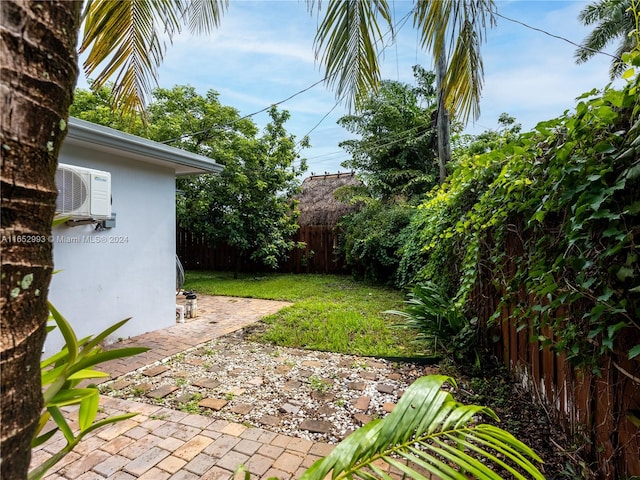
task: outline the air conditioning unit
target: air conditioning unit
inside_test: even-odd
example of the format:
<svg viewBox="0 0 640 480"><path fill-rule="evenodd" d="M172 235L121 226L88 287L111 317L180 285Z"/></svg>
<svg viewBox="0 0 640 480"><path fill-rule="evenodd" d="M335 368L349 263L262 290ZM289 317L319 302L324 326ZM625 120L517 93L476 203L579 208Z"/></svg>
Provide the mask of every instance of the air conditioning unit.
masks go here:
<svg viewBox="0 0 640 480"><path fill-rule="evenodd" d="M111 217L111 174L107 172L64 164L59 164L55 177L58 194L56 205L56 213L64 216L68 216L72 219L88 219L103 220Z"/></svg>

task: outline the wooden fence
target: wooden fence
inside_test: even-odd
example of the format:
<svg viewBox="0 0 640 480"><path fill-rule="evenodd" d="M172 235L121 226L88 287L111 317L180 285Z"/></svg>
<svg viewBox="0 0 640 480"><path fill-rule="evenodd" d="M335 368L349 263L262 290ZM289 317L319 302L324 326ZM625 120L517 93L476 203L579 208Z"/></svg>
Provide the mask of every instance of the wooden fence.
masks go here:
<svg viewBox="0 0 640 480"><path fill-rule="evenodd" d="M306 247L293 249L282 262L277 271L283 273L319 273L324 274L345 273L344 259L337 251L339 233L333 227L325 226L302 226L293 238L293 242L303 242ZM185 269L190 270L209 270L232 271L237 268L239 272L266 272L267 268L249 259L241 259L237 249L225 244L211 246L203 236L180 228L177 230L176 245L177 253Z"/></svg>
<svg viewBox="0 0 640 480"><path fill-rule="evenodd" d="M588 460L597 463L599 478L618 480L640 475L640 428L633 423L633 416L640 417L640 362L637 358L629 361L626 354L631 346L640 343L640 335L637 328L630 328L622 332L616 349L621 354L608 356L603 359L600 376L574 368L563 355L559 355L547 348L542 348L539 342L533 340L533 318L522 329L509 320L516 307L533 306L537 301L523 289L519 294L518 305L504 305L494 331L495 337L500 339L495 345L495 352L508 368L513 371L535 398L579 445L585 441L585 450L579 453ZM501 295L492 284L490 271L483 271L471 296L480 320L486 325L498 305ZM519 257L518 241L515 235L507 243L507 257L513 259ZM553 339L553 333L548 327L542 334ZM564 312L560 311L556 315L561 319Z"/></svg>

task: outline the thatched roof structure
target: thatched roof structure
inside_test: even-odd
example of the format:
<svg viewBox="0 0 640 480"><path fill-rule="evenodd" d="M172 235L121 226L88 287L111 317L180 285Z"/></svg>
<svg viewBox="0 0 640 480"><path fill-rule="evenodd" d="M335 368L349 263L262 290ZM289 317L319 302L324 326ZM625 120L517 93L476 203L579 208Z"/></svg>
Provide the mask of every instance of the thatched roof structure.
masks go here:
<svg viewBox="0 0 640 480"><path fill-rule="evenodd" d="M340 187L347 185L359 185L362 183L355 177L354 173L338 173L336 174L315 175L306 178L302 184L302 192L296 197L299 201L300 216L297 223L301 226L316 225L326 225L333 226L337 224L341 217L355 209L355 207L344 202L337 200L334 195L335 191Z"/></svg>

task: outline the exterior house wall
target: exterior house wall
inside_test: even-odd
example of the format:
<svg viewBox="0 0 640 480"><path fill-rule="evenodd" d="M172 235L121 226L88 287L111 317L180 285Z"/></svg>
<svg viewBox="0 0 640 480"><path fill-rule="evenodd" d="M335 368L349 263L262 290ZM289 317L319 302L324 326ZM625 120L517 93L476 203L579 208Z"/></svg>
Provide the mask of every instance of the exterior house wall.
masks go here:
<svg viewBox="0 0 640 480"><path fill-rule="evenodd" d="M94 224L73 227L61 226L53 228L54 269L61 271L54 275L50 286L49 299L71 324L79 337L97 334L123 318L133 317L126 325L112 335L109 341L114 341L172 325L175 320L175 168L136 161L122 153L100 151L81 145L64 143L58 160L62 163L111 172L112 210L116 215L116 227L96 232ZM48 336L45 346L45 357L55 354L63 345L62 336L56 330Z"/></svg>

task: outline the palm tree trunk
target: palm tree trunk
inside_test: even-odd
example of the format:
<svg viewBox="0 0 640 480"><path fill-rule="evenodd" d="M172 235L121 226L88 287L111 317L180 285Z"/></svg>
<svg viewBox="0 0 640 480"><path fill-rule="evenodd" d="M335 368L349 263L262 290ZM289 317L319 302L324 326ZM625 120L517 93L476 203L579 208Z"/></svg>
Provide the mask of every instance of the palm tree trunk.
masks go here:
<svg viewBox="0 0 640 480"><path fill-rule="evenodd" d="M30 459L30 441L43 406L39 364L46 332L48 288L52 271L52 246L49 239L57 192L54 179L58 153L66 131L66 122L78 71L75 49L82 2L2 0L0 4L0 42L2 104L0 126L2 140L0 181L2 214L0 232L2 243L2 269L0 287L0 337L1 403L0 436L2 454L0 476L3 480L26 479Z"/></svg>
<svg viewBox="0 0 640 480"><path fill-rule="evenodd" d="M445 106L446 93L444 80L447 69L447 58L444 42L436 62L436 81L438 92L438 108L436 124L437 128L437 137L439 168L439 180L440 184L444 183L447 176L446 166L450 163L451 158L450 135L450 123L449 114Z"/></svg>

